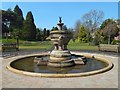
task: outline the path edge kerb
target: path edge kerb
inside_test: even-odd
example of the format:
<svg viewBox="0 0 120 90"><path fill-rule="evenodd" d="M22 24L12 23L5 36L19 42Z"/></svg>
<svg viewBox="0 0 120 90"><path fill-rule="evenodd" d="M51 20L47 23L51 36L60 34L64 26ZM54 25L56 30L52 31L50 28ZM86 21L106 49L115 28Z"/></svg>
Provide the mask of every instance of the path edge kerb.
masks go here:
<svg viewBox="0 0 120 90"><path fill-rule="evenodd" d="M99 55L85 54L78 54L78 53L75 55L82 55L88 58L94 58L98 60L102 61L108 64L108 66L104 68L97 70L89 72L79 73L65 74L54 74L40 73L35 73L19 70L12 67L11 66L10 64L14 61L18 60L18 59L30 57L35 56L39 55L37 56L44 55L50 55L47 53L43 53L45 54L35 54L20 56L11 58L9 59L14 59L10 61L6 67L7 69L15 73L29 76L35 77L39 77L54 78L62 78L77 77L81 77L93 75L105 72L113 68L113 63L109 60L104 57L99 56Z"/></svg>

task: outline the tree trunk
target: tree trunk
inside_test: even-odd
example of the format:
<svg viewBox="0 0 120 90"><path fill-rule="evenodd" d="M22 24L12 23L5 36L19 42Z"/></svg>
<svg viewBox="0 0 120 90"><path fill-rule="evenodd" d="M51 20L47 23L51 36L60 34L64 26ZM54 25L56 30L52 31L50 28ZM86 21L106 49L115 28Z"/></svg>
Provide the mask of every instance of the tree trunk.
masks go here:
<svg viewBox="0 0 120 90"><path fill-rule="evenodd" d="M108 44L112 44L110 43L111 39L111 35L109 35L108 38Z"/></svg>

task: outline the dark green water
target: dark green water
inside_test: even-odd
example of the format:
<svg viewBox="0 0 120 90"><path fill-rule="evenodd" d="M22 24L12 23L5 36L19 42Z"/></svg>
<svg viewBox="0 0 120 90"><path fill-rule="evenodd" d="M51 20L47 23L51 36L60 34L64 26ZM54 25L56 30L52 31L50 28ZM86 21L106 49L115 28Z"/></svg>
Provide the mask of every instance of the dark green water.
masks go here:
<svg viewBox="0 0 120 90"><path fill-rule="evenodd" d="M11 63L11 65L12 67L17 69L19 70L31 72L40 73L57 73L62 74L73 73L77 73L88 72L101 69L107 66L107 64L98 60L93 59L89 58L87 58L87 62L86 65L76 65L71 67L59 68L55 68L47 66L39 66L34 63L34 57L30 57L28 58L20 59ZM49 59L49 56L46 56L43 58L48 59ZM74 55L73 57L75 57Z"/></svg>

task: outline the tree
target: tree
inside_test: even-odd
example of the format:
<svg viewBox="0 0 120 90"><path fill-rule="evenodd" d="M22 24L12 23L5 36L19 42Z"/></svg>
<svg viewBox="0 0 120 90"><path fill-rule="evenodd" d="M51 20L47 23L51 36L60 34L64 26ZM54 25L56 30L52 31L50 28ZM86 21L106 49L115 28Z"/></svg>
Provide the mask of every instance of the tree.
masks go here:
<svg viewBox="0 0 120 90"><path fill-rule="evenodd" d="M46 33L47 37L49 37L50 33L50 30L47 30L47 35Z"/></svg>
<svg viewBox="0 0 120 90"><path fill-rule="evenodd" d="M2 24L2 36L6 36L7 34L8 32L9 34L9 30L7 26L3 23Z"/></svg>
<svg viewBox="0 0 120 90"><path fill-rule="evenodd" d="M3 9L2 12L2 22L9 27L11 23L15 22L16 18L16 16L14 12L12 11L10 10L12 9L9 9L5 11Z"/></svg>
<svg viewBox="0 0 120 90"><path fill-rule="evenodd" d="M104 15L103 11L92 10L90 11L84 15L83 14L82 20L83 18L83 22L86 28L87 29L91 31L97 30L98 27L101 23L104 16Z"/></svg>
<svg viewBox="0 0 120 90"><path fill-rule="evenodd" d="M93 44L94 43L96 45L98 45L102 42L103 38L103 34L102 30L98 30L94 32Z"/></svg>
<svg viewBox="0 0 120 90"><path fill-rule="evenodd" d="M107 19L101 24L100 29L101 30L105 28L106 25L107 27L107 24L111 23L115 23L115 21L114 20L109 18L110 19Z"/></svg>
<svg viewBox="0 0 120 90"><path fill-rule="evenodd" d="M108 39L108 44L111 44L111 41L115 38L113 37L117 36L119 30L117 26L116 22L109 22L103 29L102 28L103 32L104 37Z"/></svg>
<svg viewBox="0 0 120 90"><path fill-rule="evenodd" d="M34 23L34 19L31 11L29 11L26 16L26 19L24 23L23 30L23 35L24 39L29 40L35 40L36 38L36 27Z"/></svg>
<svg viewBox="0 0 120 90"><path fill-rule="evenodd" d="M12 9L5 10L7 11L3 10L2 11L2 24L3 22L2 26L5 27L3 29L3 33L7 33L10 32L11 36L15 36L13 35L12 34L16 32L20 34L18 35L21 35L20 31L21 33L20 29L22 29L23 25L23 19L24 21L21 9L18 7L18 5L16 5L16 8L15 6L14 11L10 10ZM7 28L7 32L6 30ZM17 30L19 31L16 31Z"/></svg>
<svg viewBox="0 0 120 90"><path fill-rule="evenodd" d="M3 25L2 31L3 35L5 32L7 38L7 33L12 31L12 29L10 29L10 25L11 27L13 23L16 22L16 14L12 11L10 10L12 9L7 9L9 10L4 11L6 10L2 10L2 27Z"/></svg>
<svg viewBox="0 0 120 90"><path fill-rule="evenodd" d="M68 31L71 38L73 41L74 43L75 41L75 39L73 37L74 33L73 28L68 28L67 31L67 33Z"/></svg>
<svg viewBox="0 0 120 90"><path fill-rule="evenodd" d="M18 5L16 5L14 9L14 12L16 15L17 16L16 21L14 26L18 29L22 29L23 25L23 21L24 21L22 10L20 9Z"/></svg>
<svg viewBox="0 0 120 90"><path fill-rule="evenodd" d="M58 27L54 27L54 25L51 30L51 31L58 30Z"/></svg>
<svg viewBox="0 0 120 90"><path fill-rule="evenodd" d="M47 31L45 27L43 31L44 35L44 40L46 40L47 36Z"/></svg>
<svg viewBox="0 0 120 90"><path fill-rule="evenodd" d="M17 36L14 34L18 34L20 39L21 37L22 39L22 31L24 18L23 17L22 10L20 9L18 5L16 5L13 11L13 13L14 13L16 17L14 18L14 22L11 23L9 28L11 32L11 36L14 38Z"/></svg>
<svg viewBox="0 0 120 90"><path fill-rule="evenodd" d="M102 24L101 23L100 30L102 33L103 38L102 43L106 43L110 44L112 40L113 40L116 35L117 37L118 29L119 29L117 24L118 24L115 20L108 18L110 19L106 19Z"/></svg>
<svg viewBox="0 0 120 90"><path fill-rule="evenodd" d="M37 28L36 31L37 31L36 38L37 41L41 41L42 40L41 29Z"/></svg>
<svg viewBox="0 0 120 90"><path fill-rule="evenodd" d="M44 33L44 35L45 37L47 32L45 31L47 31L45 27L43 31Z"/></svg>
<svg viewBox="0 0 120 90"><path fill-rule="evenodd" d="M62 30L67 30L67 26L65 25L63 25Z"/></svg>
<svg viewBox="0 0 120 90"><path fill-rule="evenodd" d="M83 24L80 28L78 36L78 41L81 42L85 42L86 44L87 40L87 33L85 28Z"/></svg>
<svg viewBox="0 0 120 90"><path fill-rule="evenodd" d="M92 34L91 36L91 34L98 29L98 28L101 23L104 16L104 15L103 11L92 10L88 12L89 13L84 14L82 18L83 22L84 25L87 31L88 42L90 45L91 39Z"/></svg>
<svg viewBox="0 0 120 90"><path fill-rule="evenodd" d="M74 39L77 39L78 38L78 34L81 26L81 24L80 20L77 20L75 24L75 26L74 31L75 29L73 36Z"/></svg>

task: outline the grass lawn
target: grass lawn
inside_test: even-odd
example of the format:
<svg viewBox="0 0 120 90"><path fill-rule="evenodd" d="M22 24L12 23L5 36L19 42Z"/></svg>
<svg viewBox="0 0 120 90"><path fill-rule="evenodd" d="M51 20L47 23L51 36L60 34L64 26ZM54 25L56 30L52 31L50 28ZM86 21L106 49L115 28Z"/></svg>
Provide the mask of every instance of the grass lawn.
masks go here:
<svg viewBox="0 0 120 90"><path fill-rule="evenodd" d="M92 45L87 44L89 43L79 43L76 39L76 42L74 42L71 40L68 45L68 49L73 50L98 50L98 46Z"/></svg>
<svg viewBox="0 0 120 90"><path fill-rule="evenodd" d="M0 39L0 43L2 43L2 39Z"/></svg>
<svg viewBox="0 0 120 90"><path fill-rule="evenodd" d="M35 49L46 50L50 50L51 49L53 45L46 44L42 45L44 44L41 44L41 41L40 44L34 45L20 45L20 49Z"/></svg>
<svg viewBox="0 0 120 90"><path fill-rule="evenodd" d="M20 45L20 49L32 49L47 50L51 50L53 47L53 45L51 41L41 41L37 42L33 41L29 42L31 41L27 41L19 40ZM76 39L76 42L74 42L71 40L68 45L68 49L73 50L98 50L98 47L96 46L90 45L87 43L79 43ZM14 39L7 39L9 40L5 39L2 39L2 42L5 43L14 43L17 41Z"/></svg>

